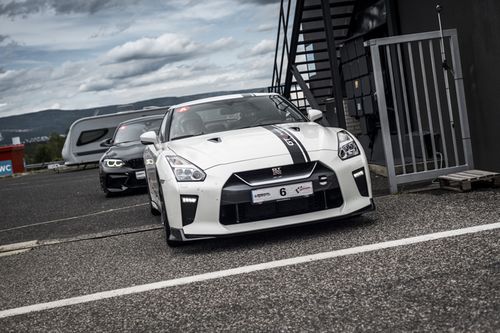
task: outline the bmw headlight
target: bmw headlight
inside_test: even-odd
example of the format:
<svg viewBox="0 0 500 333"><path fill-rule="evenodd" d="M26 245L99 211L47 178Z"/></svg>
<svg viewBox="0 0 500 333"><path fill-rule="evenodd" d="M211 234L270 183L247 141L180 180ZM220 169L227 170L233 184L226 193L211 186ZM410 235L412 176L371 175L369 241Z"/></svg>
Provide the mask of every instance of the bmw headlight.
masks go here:
<svg viewBox="0 0 500 333"><path fill-rule="evenodd" d="M118 159L104 159L104 165L109 168L119 168L124 166L125 164L122 160Z"/></svg>
<svg viewBox="0 0 500 333"><path fill-rule="evenodd" d="M178 156L166 156L167 161L172 169L177 181L182 182L191 182L202 181L205 179L206 175L202 170L190 162L185 159Z"/></svg>
<svg viewBox="0 0 500 333"><path fill-rule="evenodd" d="M356 156L360 154L360 151L356 143L349 133L345 131L341 131L337 133L338 141L338 156L343 160Z"/></svg>

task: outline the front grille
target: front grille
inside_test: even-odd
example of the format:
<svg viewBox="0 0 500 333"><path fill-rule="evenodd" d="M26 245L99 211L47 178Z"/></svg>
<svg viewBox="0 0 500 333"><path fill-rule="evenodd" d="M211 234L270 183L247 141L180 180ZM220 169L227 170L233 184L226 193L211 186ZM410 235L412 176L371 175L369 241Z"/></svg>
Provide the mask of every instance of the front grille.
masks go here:
<svg viewBox="0 0 500 333"><path fill-rule="evenodd" d="M118 189L122 189L122 188L126 183L129 177L125 174L108 174L106 178L106 186L109 188Z"/></svg>
<svg viewBox="0 0 500 333"><path fill-rule="evenodd" d="M281 182L270 185L251 186L248 182L237 176L231 176L224 186L222 191L220 211L219 219L221 224L228 225L232 224L243 223L276 218L296 215L340 207L343 203L343 200L338 181L334 171L319 163L314 163L315 167L309 173L309 177L298 180ZM256 189L290 184L306 181L311 181L313 185L314 194L307 197L301 197L284 200L253 204L251 198L251 191ZM264 174L260 169L253 172L247 172L246 175L254 174ZM286 165L281 170L290 170Z"/></svg>
<svg viewBox="0 0 500 333"><path fill-rule="evenodd" d="M126 163L130 168L135 169L144 169L144 162L143 158L135 158L137 159L133 159L126 161Z"/></svg>
<svg viewBox="0 0 500 333"><path fill-rule="evenodd" d="M118 189L133 188L144 187L148 185L146 179L136 179L134 172L130 173L116 174L109 174L106 176L105 185L107 188L114 189Z"/></svg>
<svg viewBox="0 0 500 333"><path fill-rule="evenodd" d="M220 219L220 223L225 225L250 222L262 220L296 215L324 210L338 207L342 205L343 201L340 189L333 189L331 190L316 192L312 196L301 198L297 198L284 201L267 202L260 204L244 203L221 206Z"/></svg>
<svg viewBox="0 0 500 333"><path fill-rule="evenodd" d="M260 169L242 172L235 173L234 175L239 179L250 185L253 185L278 180L284 180L294 178L306 178L312 173L315 168L317 164L316 162L310 162L308 163L304 163L288 165L277 167Z"/></svg>

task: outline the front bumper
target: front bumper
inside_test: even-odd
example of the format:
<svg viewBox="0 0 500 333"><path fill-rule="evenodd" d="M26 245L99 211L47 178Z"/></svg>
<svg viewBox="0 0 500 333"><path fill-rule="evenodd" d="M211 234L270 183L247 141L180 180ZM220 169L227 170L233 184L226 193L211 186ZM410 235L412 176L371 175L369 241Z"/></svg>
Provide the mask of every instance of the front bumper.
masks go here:
<svg viewBox="0 0 500 333"><path fill-rule="evenodd" d="M370 205L346 215L329 218L310 221L289 225L278 227L272 227L267 229L246 231L231 234L209 235L210 236L205 235L185 234L183 229L172 228L170 235L170 240L174 241L183 242L199 240L217 238L235 236L239 236L257 233L260 232L269 231L286 228L297 227L315 223L323 223L346 219L358 216L371 211L375 211L375 204L373 200L374 199L370 199Z"/></svg>
<svg viewBox="0 0 500 333"><path fill-rule="evenodd" d="M145 174L145 169L134 169L126 167L120 168L106 168L101 165L100 170L100 180L101 186L104 191L115 193L120 192L124 192L128 190L147 188L147 182Z"/></svg>
<svg viewBox="0 0 500 333"><path fill-rule="evenodd" d="M266 202L255 204L252 201L252 191L267 188L274 185L251 185L233 175L225 184L222 190L221 199L219 222L224 225L253 222L261 220L270 219L320 211L328 209L340 207L343 202L342 194L340 188L337 177L334 171L317 162L313 162L297 165L284 166L283 169L287 168L299 169L309 176L299 180L285 180L275 184L279 187L305 182L311 183L313 187L313 194L309 196L295 198L287 200L279 200ZM257 178L268 169L261 169L249 173L254 175L258 172Z"/></svg>
<svg viewBox="0 0 500 333"><path fill-rule="evenodd" d="M323 166L331 171L327 185L320 185L316 180L312 179L315 195L319 194L316 199L306 198L292 199L286 203L289 207L284 209L292 213L280 214L280 207L274 207L274 214L265 214L270 206L260 205L254 211L261 210L265 212L261 215L257 214L246 215L246 219L237 220L223 212L225 206L242 204L247 207L251 207L250 198L241 199L241 193L233 196L227 196L223 193L228 181L233 174L235 170L253 170L286 165L290 163L287 159L279 160L276 156L252 161L246 161L229 165L221 165L207 170L207 177L204 182L182 183L161 176L163 192L166 198L167 217L172 231L172 240L179 239L187 240L192 239L219 237L287 227L320 221L347 217L358 214L373 207L371 196L371 186L366 158L363 154L345 161L341 161L334 151L318 151L310 153L311 160L320 161ZM198 197L192 218L183 220L183 208L186 213L185 205L181 204L181 197ZM323 193L329 192L331 196L330 201L323 205L320 201L329 200ZM363 171L364 182L360 181L359 171ZM298 200L295 212L294 200ZM252 189L243 189L242 193L247 192Z"/></svg>

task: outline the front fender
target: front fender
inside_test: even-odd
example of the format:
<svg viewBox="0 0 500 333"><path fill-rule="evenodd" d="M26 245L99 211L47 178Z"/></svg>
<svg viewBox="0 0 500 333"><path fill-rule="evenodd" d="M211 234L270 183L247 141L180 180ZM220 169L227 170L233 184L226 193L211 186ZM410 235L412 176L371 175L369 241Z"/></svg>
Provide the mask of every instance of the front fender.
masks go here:
<svg viewBox="0 0 500 333"><path fill-rule="evenodd" d="M165 159L166 152L163 151L157 156L156 167L158 178L158 183L162 193L167 215L168 221L171 228L182 228L181 212L179 184L176 180L172 170L166 158Z"/></svg>

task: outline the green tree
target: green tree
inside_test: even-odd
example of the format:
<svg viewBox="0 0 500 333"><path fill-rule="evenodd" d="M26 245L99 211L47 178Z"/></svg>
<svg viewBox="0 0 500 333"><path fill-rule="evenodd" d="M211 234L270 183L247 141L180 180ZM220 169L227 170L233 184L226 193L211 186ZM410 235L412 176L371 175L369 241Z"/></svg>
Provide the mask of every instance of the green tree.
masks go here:
<svg viewBox="0 0 500 333"><path fill-rule="evenodd" d="M39 143L32 149L26 149L26 159L28 163L42 163L56 161L62 159L61 154L62 148L64 144L65 138L56 133L51 133L47 142L43 143Z"/></svg>
<svg viewBox="0 0 500 333"><path fill-rule="evenodd" d="M49 139L48 144L51 152L51 156L52 160L50 161L61 160L62 158L61 154L65 139L65 138L56 133L51 133L49 137Z"/></svg>
<svg viewBox="0 0 500 333"><path fill-rule="evenodd" d="M49 162L52 160L51 153L50 149L47 143L42 144L38 145L35 151L34 162L36 163Z"/></svg>

